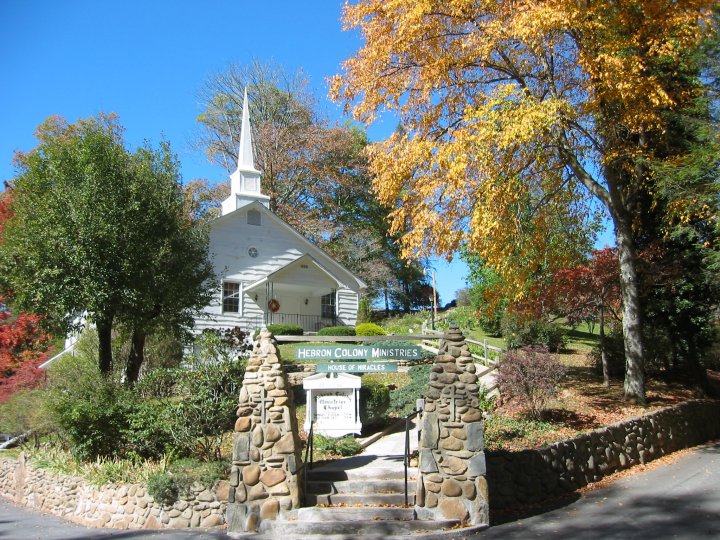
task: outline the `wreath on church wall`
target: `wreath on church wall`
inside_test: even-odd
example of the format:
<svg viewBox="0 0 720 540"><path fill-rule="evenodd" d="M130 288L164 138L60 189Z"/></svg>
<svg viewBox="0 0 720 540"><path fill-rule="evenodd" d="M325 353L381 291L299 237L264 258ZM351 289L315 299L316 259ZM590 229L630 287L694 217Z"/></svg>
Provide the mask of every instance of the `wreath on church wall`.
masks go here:
<svg viewBox="0 0 720 540"><path fill-rule="evenodd" d="M271 312L275 313L280 309L280 305L277 299L272 299L268 304L268 306Z"/></svg>

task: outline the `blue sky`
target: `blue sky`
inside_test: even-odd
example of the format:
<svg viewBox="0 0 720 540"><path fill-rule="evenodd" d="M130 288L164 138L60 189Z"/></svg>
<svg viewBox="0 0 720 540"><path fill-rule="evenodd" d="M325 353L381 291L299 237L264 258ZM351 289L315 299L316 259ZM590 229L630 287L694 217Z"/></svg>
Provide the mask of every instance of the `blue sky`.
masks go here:
<svg viewBox="0 0 720 540"><path fill-rule="evenodd" d="M9 180L14 174L12 159L14 150L29 150L35 146L34 130L45 118L56 113L72 121L102 112L118 112L130 145L138 146L145 138L155 143L163 136L169 140L180 159L184 180L203 177L216 182L227 179L225 170L213 166L190 145L199 128L196 119L200 111L197 96L205 80L234 63L245 65L253 60L272 61L289 71L304 70L328 117L342 121L342 110L328 100L326 78L338 72L342 61L354 54L361 44L358 34L342 31L340 20L342 0L276 0L269 2L242 0L125 0L112 2L99 0L1 0L0 9L0 180ZM443 303L454 299L455 291L464 286L466 267L459 259L451 264L436 261L438 288ZM378 121L367 129L371 140L387 138L395 126L394 118Z"/></svg>

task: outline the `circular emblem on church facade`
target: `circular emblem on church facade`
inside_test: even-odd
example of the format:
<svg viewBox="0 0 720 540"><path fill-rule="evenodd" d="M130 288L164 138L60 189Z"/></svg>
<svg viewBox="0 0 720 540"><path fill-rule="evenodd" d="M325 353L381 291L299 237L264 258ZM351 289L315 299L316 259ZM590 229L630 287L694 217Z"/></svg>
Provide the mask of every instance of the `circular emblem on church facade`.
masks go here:
<svg viewBox="0 0 720 540"><path fill-rule="evenodd" d="M248 255L253 258L257 257L258 255L258 249L254 247L250 247L248 250Z"/></svg>

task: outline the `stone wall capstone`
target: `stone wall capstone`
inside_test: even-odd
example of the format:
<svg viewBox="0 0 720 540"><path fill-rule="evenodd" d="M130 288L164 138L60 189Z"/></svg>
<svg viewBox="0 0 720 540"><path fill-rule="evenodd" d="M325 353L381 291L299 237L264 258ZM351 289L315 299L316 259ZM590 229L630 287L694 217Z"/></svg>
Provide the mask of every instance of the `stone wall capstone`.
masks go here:
<svg viewBox="0 0 720 540"><path fill-rule="evenodd" d="M227 518L229 532L255 532L262 521L280 518L287 512L300 506L301 497L298 471L301 465L300 454L301 449L292 391L281 362L277 344L270 332L262 330L248 361L240 392L235 429Z"/></svg>
<svg viewBox="0 0 720 540"><path fill-rule="evenodd" d="M665 408L643 416L630 419L583 434L573 439L562 441L540 449L517 451L487 451L487 459L489 492L493 511L499 511L517 506L539 502L574 491L615 472L648 462L681 449L688 448L720 437L720 402L709 400L692 400L676 406Z"/></svg>
<svg viewBox="0 0 720 540"><path fill-rule="evenodd" d="M453 326L444 336L432 366L430 379L421 420L421 432L419 448L419 470L416 497L416 512L419 519L455 519L475 525L485 525L489 523L488 498L482 414L478 406L479 389L475 366L464 337L457 327Z"/></svg>

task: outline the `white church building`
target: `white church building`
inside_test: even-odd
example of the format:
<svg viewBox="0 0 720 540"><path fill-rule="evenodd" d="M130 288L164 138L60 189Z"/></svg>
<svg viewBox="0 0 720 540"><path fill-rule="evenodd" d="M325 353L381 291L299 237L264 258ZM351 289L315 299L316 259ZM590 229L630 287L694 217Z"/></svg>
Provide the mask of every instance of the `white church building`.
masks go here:
<svg viewBox="0 0 720 540"><path fill-rule="evenodd" d="M216 274L221 284L213 300L195 321L195 333L207 328L231 328L237 326L244 330L254 330L274 323L297 324L307 332L314 332L326 326L356 324L359 296L366 284L269 210L269 197L263 194L261 188L261 172L255 169L247 94L244 100L237 170L230 175L230 196L222 202L221 215L210 223L210 251Z"/></svg>

